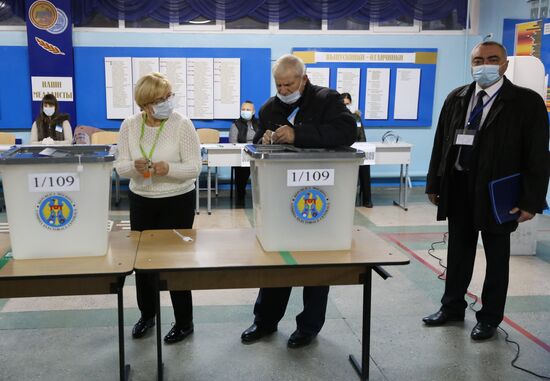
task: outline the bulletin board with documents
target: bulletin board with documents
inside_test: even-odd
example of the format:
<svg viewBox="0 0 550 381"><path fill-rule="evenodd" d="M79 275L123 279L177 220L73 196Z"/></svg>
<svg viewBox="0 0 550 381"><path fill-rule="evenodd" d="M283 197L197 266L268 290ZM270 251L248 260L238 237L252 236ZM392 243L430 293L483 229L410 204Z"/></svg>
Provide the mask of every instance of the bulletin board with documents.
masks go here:
<svg viewBox="0 0 550 381"><path fill-rule="evenodd" d="M382 48L376 49L338 48L293 48L293 54L302 58L306 64L306 70L310 81L314 84L335 89L340 93L347 92L351 95L355 108L360 110L365 127L432 127L432 121L437 53L437 49L398 49Z"/></svg>
<svg viewBox="0 0 550 381"><path fill-rule="evenodd" d="M172 86L172 91L175 95L175 110L193 120L196 127L228 128L231 120L239 118L241 103L245 100L251 100L260 106L270 96L270 49L188 48L77 48L75 54L75 67L78 72L77 91L81 94L93 93L95 97L86 97L86 103L78 110L79 124L118 128L122 119L139 112L139 107L134 100L134 92L137 82L142 76L152 72L159 72L167 76Z"/></svg>

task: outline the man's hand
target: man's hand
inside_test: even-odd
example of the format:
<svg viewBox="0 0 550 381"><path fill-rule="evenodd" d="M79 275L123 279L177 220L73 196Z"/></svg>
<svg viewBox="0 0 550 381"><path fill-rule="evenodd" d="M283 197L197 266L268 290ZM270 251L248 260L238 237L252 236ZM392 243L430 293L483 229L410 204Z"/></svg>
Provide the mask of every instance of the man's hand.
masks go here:
<svg viewBox="0 0 550 381"><path fill-rule="evenodd" d="M263 136L262 137L262 144L267 145L267 144L271 144L273 143L272 139L273 137L274 131L270 130L266 130Z"/></svg>
<svg viewBox="0 0 550 381"><path fill-rule="evenodd" d="M134 166L138 173L143 174L147 171L148 171L148 164L146 159L138 159L134 161Z"/></svg>
<svg viewBox="0 0 550 381"><path fill-rule="evenodd" d="M164 161L160 161L160 162L153 163L153 173L157 176L165 176L168 174L169 170L169 165L168 163Z"/></svg>
<svg viewBox="0 0 550 381"><path fill-rule="evenodd" d="M509 211L510 214L514 214L518 212L520 212L520 216L518 217L517 222L519 223L530 220L536 215L527 212L516 207Z"/></svg>
<svg viewBox="0 0 550 381"><path fill-rule="evenodd" d="M428 194L429 201L433 204L437 206L439 203L439 195L435 194Z"/></svg>
<svg viewBox="0 0 550 381"><path fill-rule="evenodd" d="M272 140L273 138L273 143L282 144L294 144L295 136L295 132L293 128L287 125L285 125L280 127L273 133Z"/></svg>

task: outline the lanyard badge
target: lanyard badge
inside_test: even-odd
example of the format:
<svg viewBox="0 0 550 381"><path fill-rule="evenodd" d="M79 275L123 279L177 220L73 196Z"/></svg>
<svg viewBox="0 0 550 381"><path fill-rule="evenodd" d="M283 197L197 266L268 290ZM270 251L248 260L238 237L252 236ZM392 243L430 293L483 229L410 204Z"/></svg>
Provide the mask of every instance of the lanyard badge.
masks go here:
<svg viewBox="0 0 550 381"><path fill-rule="evenodd" d="M140 142L139 146L141 152L143 156L147 161L147 170L143 174L143 185L152 185L153 166L152 157L157 145L159 137L163 130L166 120L162 121L160 126L157 132L150 150L148 155L143 147L142 142L144 134L145 124L145 119L143 117L141 127Z"/></svg>

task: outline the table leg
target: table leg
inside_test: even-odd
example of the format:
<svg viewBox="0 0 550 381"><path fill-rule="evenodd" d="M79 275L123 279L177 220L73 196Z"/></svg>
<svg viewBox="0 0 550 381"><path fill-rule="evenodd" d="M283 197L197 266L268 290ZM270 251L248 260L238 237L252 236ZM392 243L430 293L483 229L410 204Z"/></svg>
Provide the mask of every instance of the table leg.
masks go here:
<svg viewBox="0 0 550 381"><path fill-rule="evenodd" d="M127 381L129 378L130 369L130 365L125 363L125 355L124 332L124 319L123 296L123 291L124 277L117 286L118 312L118 326L119 348L119 369L120 381Z"/></svg>
<svg viewBox="0 0 550 381"><path fill-rule="evenodd" d="M230 184L230 198L232 201L233 197L233 185L234 177L235 167L231 167Z"/></svg>
<svg viewBox="0 0 550 381"><path fill-rule="evenodd" d="M215 195L217 198L219 194L218 191L218 167L216 167L215 170Z"/></svg>
<svg viewBox="0 0 550 381"><path fill-rule="evenodd" d="M200 207L199 196L200 190L199 181L200 175L199 176L196 180L196 199L195 212L197 215L200 214Z"/></svg>
<svg viewBox="0 0 550 381"><path fill-rule="evenodd" d="M408 183L409 179L408 174L409 164L405 164L405 169L404 188L404 203L403 205L405 210L408 210L407 206L408 194Z"/></svg>
<svg viewBox="0 0 550 381"><path fill-rule="evenodd" d="M161 317L160 294L160 283L159 276L157 273L157 277L155 282L156 286L155 294L156 296L156 334L157 356L157 381L163 381L163 365L162 354L161 331Z"/></svg>
<svg viewBox="0 0 550 381"><path fill-rule="evenodd" d="M362 329L362 347L361 364L359 364L354 355L349 354L349 360L362 381L368 380L369 376L370 343L370 331L371 309L371 296L372 274L372 270L369 268L364 275L363 284L363 306Z"/></svg>
<svg viewBox="0 0 550 381"><path fill-rule="evenodd" d="M406 211L408 210L407 206L406 205L406 196L407 186L406 182L408 177L404 176L404 164L400 164L399 188L399 201L393 201L393 204L400 207ZM408 175L408 164L405 164L406 168L406 172Z"/></svg>
<svg viewBox="0 0 550 381"><path fill-rule="evenodd" d="M211 213L211 168L212 167L208 166L207 173L207 212L209 216Z"/></svg>

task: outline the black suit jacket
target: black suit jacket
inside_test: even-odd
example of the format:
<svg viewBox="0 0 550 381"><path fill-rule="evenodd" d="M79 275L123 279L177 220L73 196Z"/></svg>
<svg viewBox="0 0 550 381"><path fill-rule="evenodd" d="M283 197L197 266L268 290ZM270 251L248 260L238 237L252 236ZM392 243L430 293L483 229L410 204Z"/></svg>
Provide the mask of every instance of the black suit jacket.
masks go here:
<svg viewBox="0 0 550 381"><path fill-rule="evenodd" d="M500 225L496 223L491 210L488 186L489 182L518 172L522 174L522 183L518 207L531 213L540 213L544 207L548 183L548 156L549 122L545 102L538 94L531 90L514 85L504 77L504 82L478 134L473 151L473 165L470 176L474 178L473 186L474 204L464 206L474 208L474 224L477 229L498 233L511 232L517 228L517 222L511 222ZM440 115L434 141L427 180L426 193L439 194L438 220L444 220L448 215L450 173L453 169L458 153L458 146L454 145L455 131L464 128L466 114L471 97L475 89L475 82L453 90L446 99Z"/></svg>
<svg viewBox="0 0 550 381"><path fill-rule="evenodd" d="M338 92L329 88L313 85L308 81L300 98L296 105L288 105L279 100L276 96L270 98L261 108L259 113L260 127L255 136L254 142L259 143L266 130L275 130L281 125L289 125L287 118L297 104L300 108L294 120L295 134L295 147L308 147L329 148L339 146L349 146L355 142L357 136L355 119L344 104Z"/></svg>

